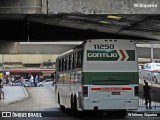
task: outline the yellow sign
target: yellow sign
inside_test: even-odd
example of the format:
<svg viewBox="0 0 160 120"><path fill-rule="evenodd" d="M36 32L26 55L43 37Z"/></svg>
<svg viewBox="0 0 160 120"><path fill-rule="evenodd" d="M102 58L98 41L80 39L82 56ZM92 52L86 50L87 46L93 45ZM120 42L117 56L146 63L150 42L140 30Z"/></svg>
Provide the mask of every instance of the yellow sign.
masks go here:
<svg viewBox="0 0 160 120"><path fill-rule="evenodd" d="M2 72L1 74L0 72L0 78L4 77L3 76Z"/></svg>

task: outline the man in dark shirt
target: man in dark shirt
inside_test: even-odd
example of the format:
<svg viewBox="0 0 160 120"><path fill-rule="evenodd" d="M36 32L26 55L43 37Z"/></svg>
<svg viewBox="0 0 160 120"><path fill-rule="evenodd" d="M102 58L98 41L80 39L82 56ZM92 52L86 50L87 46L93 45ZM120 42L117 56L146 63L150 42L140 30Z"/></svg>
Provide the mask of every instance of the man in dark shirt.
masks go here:
<svg viewBox="0 0 160 120"><path fill-rule="evenodd" d="M146 109L148 109L148 102L149 104L149 109L153 109L151 107L151 103L150 90L151 90L155 91L149 86L148 87L148 82L145 82L145 86L143 86L144 93L145 101Z"/></svg>
<svg viewBox="0 0 160 120"><path fill-rule="evenodd" d="M54 86L55 82L55 74L53 73L51 74L52 82L53 80L52 86Z"/></svg>

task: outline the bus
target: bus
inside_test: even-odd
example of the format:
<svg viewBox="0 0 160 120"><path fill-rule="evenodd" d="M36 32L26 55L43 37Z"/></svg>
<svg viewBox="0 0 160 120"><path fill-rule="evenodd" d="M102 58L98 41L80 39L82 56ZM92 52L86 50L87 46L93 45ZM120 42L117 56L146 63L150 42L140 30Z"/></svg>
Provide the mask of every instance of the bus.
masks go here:
<svg viewBox="0 0 160 120"><path fill-rule="evenodd" d="M115 113L122 117L125 117L127 110L138 110L138 88L139 80L138 61L135 42L132 40L110 39L92 39L84 42L82 44L75 48L60 55L56 60L56 85L55 89L56 101L59 105L61 110L65 110L65 108L70 108L73 115L75 115L81 111L104 111L110 113Z"/></svg>

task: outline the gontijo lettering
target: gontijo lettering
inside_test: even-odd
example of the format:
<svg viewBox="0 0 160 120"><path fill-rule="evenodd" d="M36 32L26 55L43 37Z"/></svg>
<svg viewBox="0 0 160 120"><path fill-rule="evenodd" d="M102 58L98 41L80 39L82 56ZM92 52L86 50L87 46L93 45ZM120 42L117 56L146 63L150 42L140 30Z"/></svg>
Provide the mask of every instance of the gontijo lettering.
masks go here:
<svg viewBox="0 0 160 120"><path fill-rule="evenodd" d="M87 50L87 60L90 61L134 61L135 59L135 51L133 50Z"/></svg>
<svg viewBox="0 0 160 120"><path fill-rule="evenodd" d="M102 58L111 57L118 57L118 54L116 53L88 53L88 57L104 57Z"/></svg>

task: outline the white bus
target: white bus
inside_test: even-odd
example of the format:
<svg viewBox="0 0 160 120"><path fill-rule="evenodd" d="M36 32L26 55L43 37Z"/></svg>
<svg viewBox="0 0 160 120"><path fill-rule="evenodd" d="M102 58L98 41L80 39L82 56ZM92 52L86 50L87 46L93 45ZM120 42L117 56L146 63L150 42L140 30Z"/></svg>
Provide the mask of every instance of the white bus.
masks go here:
<svg viewBox="0 0 160 120"><path fill-rule="evenodd" d="M55 88L56 98L57 103L60 105L60 109L63 110L66 108L71 108L72 113L75 114L79 111L87 111L91 110L91 111L95 110L100 111L112 111L124 117L127 110L133 110L138 109L138 89L139 79L138 62L135 43L131 40L126 40L104 39L94 39L92 40L87 40L81 45L76 48L65 53L59 56L56 61L56 83L57 83Z"/></svg>

